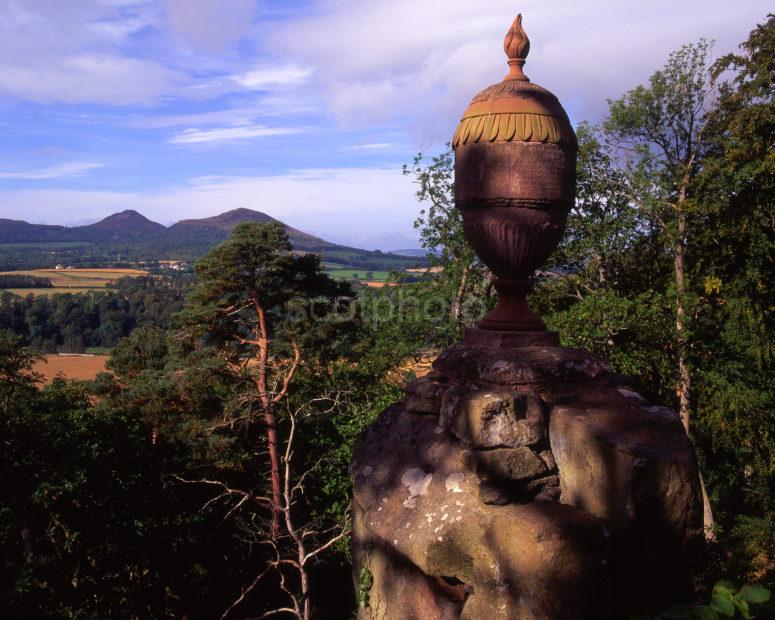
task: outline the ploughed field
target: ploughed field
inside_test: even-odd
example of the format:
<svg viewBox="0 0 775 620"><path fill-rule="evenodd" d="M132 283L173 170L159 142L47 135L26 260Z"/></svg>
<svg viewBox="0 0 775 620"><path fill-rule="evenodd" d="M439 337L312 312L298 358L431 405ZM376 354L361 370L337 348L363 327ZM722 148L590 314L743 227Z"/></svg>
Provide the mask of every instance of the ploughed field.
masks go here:
<svg viewBox="0 0 775 620"><path fill-rule="evenodd" d="M48 384L58 375L68 379L91 380L100 372L105 371L105 364L109 356L105 355L63 354L50 354L35 363L34 371L42 375L44 383Z"/></svg>
<svg viewBox="0 0 775 620"><path fill-rule="evenodd" d="M0 275L7 275L30 276L49 279L53 287L37 288L10 288L0 289L17 295L24 296L31 294L36 295L49 295L57 293L78 293L96 290L104 290L120 278L148 275L148 271L137 269L109 269L94 268L90 269L38 269L0 272Z"/></svg>

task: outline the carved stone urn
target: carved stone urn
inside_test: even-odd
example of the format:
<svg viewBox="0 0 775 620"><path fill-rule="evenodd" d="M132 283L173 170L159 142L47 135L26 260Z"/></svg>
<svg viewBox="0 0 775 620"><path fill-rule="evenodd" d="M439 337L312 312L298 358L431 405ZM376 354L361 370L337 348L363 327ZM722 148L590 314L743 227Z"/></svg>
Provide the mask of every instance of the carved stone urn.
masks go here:
<svg viewBox="0 0 775 620"><path fill-rule="evenodd" d="M522 341L529 331L549 338L544 324L527 305L526 296L532 287L531 275L544 262L559 243L575 196L576 137L567 115L555 95L530 81L522 70L531 45L522 27L522 16L518 15L507 34L504 43L510 69L502 82L492 85L476 95L463 115L452 142L455 153L455 201L462 214L466 238L482 261L495 275L494 285L500 296L496 308L476 324L479 330L469 330L492 338L496 334L482 334L481 330L521 333Z"/></svg>

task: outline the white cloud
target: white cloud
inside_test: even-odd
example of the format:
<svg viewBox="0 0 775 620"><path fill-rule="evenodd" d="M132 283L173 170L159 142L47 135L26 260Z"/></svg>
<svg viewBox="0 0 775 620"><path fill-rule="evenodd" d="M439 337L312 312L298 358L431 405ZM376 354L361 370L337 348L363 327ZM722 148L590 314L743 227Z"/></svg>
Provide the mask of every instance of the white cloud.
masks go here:
<svg viewBox="0 0 775 620"><path fill-rule="evenodd" d="M0 0L0 97L48 103L133 106L125 117L100 108L81 110L52 109L50 118L80 118L78 140L104 148L108 123L123 123L135 128L169 129L165 136L143 135L136 141L160 139L176 145L217 144L308 130L313 123L327 128L330 120L365 131L343 137L336 136L332 154L311 141L306 152L293 150L293 161L328 161L347 152L389 154L401 144L441 144L449 139L471 96L507 72L501 42L516 9L508 0L473 3L468 0L310 0L306 3L262 3L255 0ZM751 0L733 5L721 0L554 0L522 0L525 26L533 45L525 71L531 78L555 92L576 120L601 118L607 100L642 82L661 65L670 50L703 36L717 39L716 54L733 49L772 8L763 0ZM353 231L410 231L416 209L411 188L403 185L399 173L366 168L362 173L334 168L310 177L299 174L200 180L195 184L137 193L108 192L1 194L0 209L26 215L49 207L52 220L68 210L96 219L112 211L144 204L161 219L212 214L239 206L273 210L297 227L335 238ZM6 147L15 154L48 129L49 109L19 107L22 121ZM2 172L4 179L48 179L85 173L52 167L26 172ZM140 171L144 152L133 143L122 156ZM187 164L183 161L153 170L171 180ZM39 114L42 125L30 131L24 123L30 114ZM123 150L127 132L116 132L115 150ZM277 168L286 166L285 153L277 152ZM138 108L163 103L155 114ZM90 134L88 126L99 123L101 133ZM159 149L159 163L165 158L172 149ZM72 158L99 157L83 153ZM332 206L341 197L344 207Z"/></svg>
<svg viewBox="0 0 775 620"><path fill-rule="evenodd" d="M146 105L178 99L208 100L231 94L271 89L285 94L288 114L301 108L328 111L344 126L401 121L418 139L446 140L471 95L501 77L506 69L500 42L516 11L511 0L493 0L484 4L461 0L312 0L303 10L243 0L81 0L70 2L0 0L0 92L36 102L92 102L116 105ZM765 0L748 0L733 7L723 0L654 0L647 2L632 0L523 0L521 7L533 46L526 70L532 78L556 92L578 119L600 116L606 100L645 80L673 48L703 36L719 39L718 53L732 49L771 8Z"/></svg>
<svg viewBox="0 0 775 620"><path fill-rule="evenodd" d="M87 28L92 30L101 37L106 37L118 44L123 44L132 36L147 28L153 27L154 21L148 13L143 13L129 17L122 17L93 22L85 24Z"/></svg>
<svg viewBox="0 0 775 620"><path fill-rule="evenodd" d="M80 176L94 169L102 167L102 164L93 162L69 162L66 163L25 171L0 172L0 179L41 180L67 177Z"/></svg>
<svg viewBox="0 0 775 620"><path fill-rule="evenodd" d="M261 125L249 125L243 126L208 129L189 128L172 136L167 142L174 144L188 144L236 140L297 133L303 131L303 128L278 127L269 127Z"/></svg>
<svg viewBox="0 0 775 620"><path fill-rule="evenodd" d="M256 9L256 0L166 0L166 14L170 30L186 45L207 51L218 51L232 46L251 29L252 22Z"/></svg>
<svg viewBox="0 0 775 620"><path fill-rule="evenodd" d="M43 64L26 66L0 65L0 90L27 100L46 103L54 102L75 103L87 102L124 105L153 103L163 96L171 94L184 80L183 75L150 61L104 54L70 56Z"/></svg>
<svg viewBox="0 0 775 620"><path fill-rule="evenodd" d="M167 187L141 192L93 191L56 189L14 190L0 192L0 217L23 217L30 222L63 223L76 212L80 219L96 220L123 209L135 209L152 219L168 224L181 219L211 216L235 208L244 207L265 212L301 230L341 243L366 242L382 249L392 249L399 238L407 240L399 245L413 246L412 224L419 208L414 195L415 189L409 178L403 177L399 169L374 167L370 168L342 168L304 169L276 175L241 177L210 177L197 179L184 186ZM394 235L382 236L395 230L401 237ZM386 239L383 246L379 238Z"/></svg>
<svg viewBox="0 0 775 620"><path fill-rule="evenodd" d="M224 126L244 126L254 124L257 119L266 119L280 116L289 117L305 114L321 110L319 104L313 105L308 101L301 101L291 96L287 93L270 93L259 96L242 106L201 112L170 114L135 114L127 122L128 126L140 128L162 128L186 126L193 127L217 125Z"/></svg>
<svg viewBox="0 0 775 620"><path fill-rule="evenodd" d="M270 25L265 34L274 52L302 66L314 63L320 91L326 105L343 125L366 125L401 119L418 139L449 140L460 115L472 96L507 73L502 40L517 10L511 0L493 0L485 4L461 0L379 0L374 2L314 0L305 17ZM568 0L548 3L544 0L523 0L519 8L524 14L524 25L533 44L525 71L535 81L555 92L577 120L600 118L606 107L606 97L616 97L644 80L663 63L670 51L704 36L718 40L717 53L731 51L766 14L772 4L761 0L750 0L733 7L723 0L654 0L648 3L634 0Z"/></svg>
<svg viewBox="0 0 775 620"><path fill-rule="evenodd" d="M198 100L211 99L247 88L230 77L247 70L247 62L237 47L238 42L255 28L253 21L257 6L255 0L138 0L130 2L111 0L79 0L75 3L43 0L0 0L0 94L41 103L92 103L127 106L155 104L177 98Z"/></svg>
<svg viewBox="0 0 775 620"><path fill-rule="evenodd" d="M264 90L272 86L287 86L299 84L311 75L313 70L293 65L270 67L269 66L257 68L240 75L231 76L233 80L243 87L249 90Z"/></svg>
<svg viewBox="0 0 775 620"><path fill-rule="evenodd" d="M0 93L25 100L47 103L56 102L71 103L90 102L128 105L150 103L178 88L182 77L179 71L166 67L162 59L138 58L126 53L121 47L126 38L154 23L153 11L149 9L147 2L137 2L126 15L126 9L100 0L80 0L76 2L45 2L38 0L17 1L1 0L0 6Z"/></svg>

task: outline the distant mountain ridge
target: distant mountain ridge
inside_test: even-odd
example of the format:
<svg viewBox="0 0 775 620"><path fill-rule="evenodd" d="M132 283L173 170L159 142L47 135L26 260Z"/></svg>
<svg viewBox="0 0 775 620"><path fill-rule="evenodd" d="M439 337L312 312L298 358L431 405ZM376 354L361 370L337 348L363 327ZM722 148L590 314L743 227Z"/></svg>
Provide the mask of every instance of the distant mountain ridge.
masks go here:
<svg viewBox="0 0 775 620"><path fill-rule="evenodd" d="M245 222L280 222L265 213L244 208L238 208L212 217L182 220L168 227L153 221L134 210L126 210L111 215L95 223L83 226L69 227L54 225L31 224L20 220L0 219L0 243L34 243L79 241L99 243L108 241L123 242L133 238L142 237L144 241L167 238L174 242L186 237L206 238L215 242L225 239L237 224ZM283 224L288 232L290 240L295 249L303 251L337 245Z"/></svg>
<svg viewBox="0 0 775 620"><path fill-rule="evenodd" d="M289 226L265 213L244 208L239 208L206 218L182 220L168 227L153 221L134 210L126 210L111 215L95 223L83 226L68 227L55 225L32 224L20 220L0 219L0 244L36 244L76 242L91 243L104 247L131 249L131 255L144 254L147 259L176 258L187 260L203 254L210 248L226 239L237 224L245 222L277 222L285 226L291 244L296 251L321 252L328 262L351 266L375 262L383 265L380 269L398 267L410 261L417 262L417 258L365 250L335 244Z"/></svg>

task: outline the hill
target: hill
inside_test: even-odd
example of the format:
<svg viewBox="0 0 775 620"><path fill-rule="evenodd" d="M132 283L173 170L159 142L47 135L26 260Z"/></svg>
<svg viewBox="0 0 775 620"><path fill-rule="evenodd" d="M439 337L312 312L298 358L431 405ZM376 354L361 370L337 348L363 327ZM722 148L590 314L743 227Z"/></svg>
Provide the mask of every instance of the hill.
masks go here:
<svg viewBox="0 0 775 620"><path fill-rule="evenodd" d="M113 239L123 241L128 238L164 235L168 229L164 226L149 219L134 210L126 210L107 217L97 223L73 229L78 234L84 234L88 237L92 230L95 235L95 240Z"/></svg>
<svg viewBox="0 0 775 620"><path fill-rule="evenodd" d="M188 219L180 221L169 228L166 236L167 240L190 239L196 238L201 239L206 238L215 243L223 241L237 224L245 222L280 222L265 213L244 208L238 208L215 216L199 219ZM294 249L301 251L319 251L335 245L316 237L284 224L288 233L289 239Z"/></svg>
<svg viewBox="0 0 775 620"><path fill-rule="evenodd" d="M230 231L236 225L243 222L274 222L279 221L265 213L244 208L238 208L214 216L198 219L190 219L182 220L172 226L171 228L182 226L195 226L199 227L203 226L215 228L226 231Z"/></svg>
<svg viewBox="0 0 775 620"><path fill-rule="evenodd" d="M0 219L0 244L7 243L55 243L124 241L129 238L145 237L145 238L163 235L168 229L163 225L152 221L134 210L126 210L109 216L98 222L90 225L71 227L52 225L31 224L22 220Z"/></svg>
<svg viewBox="0 0 775 620"><path fill-rule="evenodd" d="M64 263L81 266L99 266L108 263L161 260L194 260L228 237L233 227L242 222L279 222L285 226L295 251L322 253L326 263L335 268L344 267L379 271L400 270L425 262L422 258L359 249L335 244L282 223L265 213L244 208L239 208L206 218L182 220L168 227L153 221L134 210L127 210L111 215L96 223L84 226L70 227L34 224L18 220L0 219L0 269L5 270L54 266L50 263Z"/></svg>
<svg viewBox="0 0 775 620"><path fill-rule="evenodd" d="M66 239L69 233L67 228L63 226L30 224L24 221L7 219L0 218L0 243L29 243L52 242L61 242L71 239Z"/></svg>

